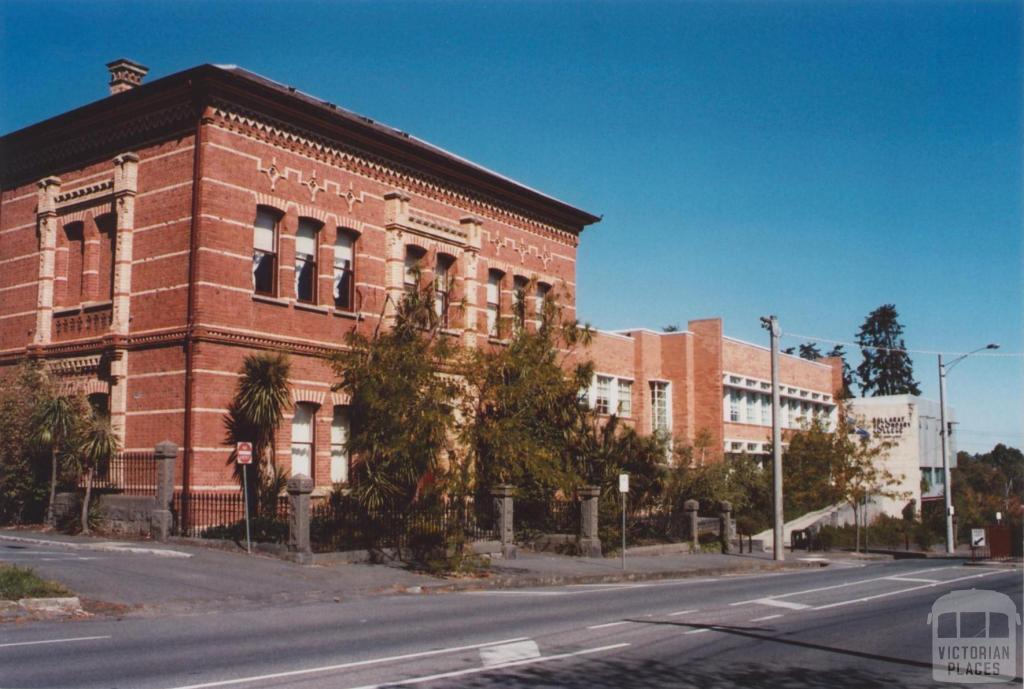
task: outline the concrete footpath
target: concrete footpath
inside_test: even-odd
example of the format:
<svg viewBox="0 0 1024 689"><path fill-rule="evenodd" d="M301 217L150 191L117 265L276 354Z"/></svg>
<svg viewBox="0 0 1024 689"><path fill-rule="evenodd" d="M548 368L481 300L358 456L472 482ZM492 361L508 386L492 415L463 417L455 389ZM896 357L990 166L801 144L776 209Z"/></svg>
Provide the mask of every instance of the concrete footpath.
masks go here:
<svg viewBox="0 0 1024 689"><path fill-rule="evenodd" d="M624 571L618 558L588 559L520 551L518 559L492 562L488 569L472 577L438 577L408 569L404 563L370 564L335 564L303 566L269 556L197 546L62 535L40 530L0 530L0 563L33 567L41 576L63 583L82 599L86 610L121 614L213 611L299 602L329 601L388 594L425 594L467 590L613 582L684 577L737 575L790 568L821 567L822 561L801 561L795 557L782 564L761 553L738 555L704 554L628 555Z"/></svg>

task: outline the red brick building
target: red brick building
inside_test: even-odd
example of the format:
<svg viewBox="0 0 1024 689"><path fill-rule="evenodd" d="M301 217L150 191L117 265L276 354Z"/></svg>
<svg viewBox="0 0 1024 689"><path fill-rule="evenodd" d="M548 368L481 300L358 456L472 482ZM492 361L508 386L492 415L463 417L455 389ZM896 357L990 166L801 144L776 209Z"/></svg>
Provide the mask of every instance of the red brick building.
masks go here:
<svg viewBox="0 0 1024 689"><path fill-rule="evenodd" d="M721 318L689 321L687 330L667 333L641 329L610 332L598 331L588 353L595 363L595 377L588 393L591 406L601 413L616 413L643 432L662 431L683 442L692 443L703 430L710 435L710 456L704 459L718 458L724 453L766 454L771 452L771 366L768 348L724 336ZM841 360L812 361L780 353L781 421L785 437L815 415L834 422L836 412L835 393L841 389Z"/></svg>
<svg viewBox="0 0 1024 689"><path fill-rule="evenodd" d="M345 477L346 398L329 390L333 377L324 356L336 351L348 331L372 332L403 291L412 261L426 268L425 280L447 275L437 296L456 305L445 333L470 347L486 344L494 323L511 309L514 293L530 280L540 292L555 287L570 317L574 311L576 249L581 231L598 218L396 130L236 67L204 65L144 84L145 67L123 60L111 64L110 96L0 138L0 364L10 365L28 356L45 359L66 385L88 392L95 403L106 406L127 450L142 450L168 438L181 446L180 479L185 486L232 486L223 422L243 356L255 350L284 350L292 355L294 412L280 428L278 454L287 469L311 474L320 487Z"/></svg>

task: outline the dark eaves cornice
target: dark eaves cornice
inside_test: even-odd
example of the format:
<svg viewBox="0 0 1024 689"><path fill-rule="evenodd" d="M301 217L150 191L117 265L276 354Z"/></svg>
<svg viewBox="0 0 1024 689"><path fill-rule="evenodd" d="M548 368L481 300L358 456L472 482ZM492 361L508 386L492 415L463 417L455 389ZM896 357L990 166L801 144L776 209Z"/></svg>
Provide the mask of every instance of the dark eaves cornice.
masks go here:
<svg viewBox="0 0 1024 689"><path fill-rule="evenodd" d="M520 208L578 232L601 218L528 187L410 135L237 67L202 65L130 89L0 137L0 179L5 189L98 161L121 152L126 145L136 145L192 130L196 118L214 98L225 100L389 160L400 161L407 166Z"/></svg>

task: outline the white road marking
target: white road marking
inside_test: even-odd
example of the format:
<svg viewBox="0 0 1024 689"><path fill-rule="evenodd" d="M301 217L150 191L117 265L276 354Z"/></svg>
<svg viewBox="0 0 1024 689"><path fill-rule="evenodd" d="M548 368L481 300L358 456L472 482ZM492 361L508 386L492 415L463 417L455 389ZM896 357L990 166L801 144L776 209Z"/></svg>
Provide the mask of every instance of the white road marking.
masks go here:
<svg viewBox="0 0 1024 689"><path fill-rule="evenodd" d="M697 634L713 631L713 629L709 628L701 628L685 632L684 634L688 635Z"/></svg>
<svg viewBox="0 0 1024 689"><path fill-rule="evenodd" d="M752 619L749 621L756 622L765 621L782 617L784 616L781 614L775 614Z"/></svg>
<svg viewBox="0 0 1024 689"><path fill-rule="evenodd" d="M384 687L390 687L424 683L449 678L489 672L505 668L542 663L557 660L602 652L630 646L629 642L581 650L544 657L515 661L490 667L472 668L387 682L383 684L365 685L353 689L380 689Z"/></svg>
<svg viewBox="0 0 1024 689"><path fill-rule="evenodd" d="M860 598L854 599L813 607L814 611L834 608L852 604L870 601L890 596L943 585L965 580L979 578L1000 572L999 571L989 572L926 584Z"/></svg>
<svg viewBox="0 0 1024 689"><path fill-rule="evenodd" d="M895 581L905 582L932 583L940 583L942 580L924 578L902 577L898 576L888 577L888 580Z"/></svg>
<svg viewBox="0 0 1024 689"><path fill-rule="evenodd" d="M810 605L788 601L785 601L772 598L764 598L753 601L753 603L767 606L784 608L794 610L801 610L811 607Z"/></svg>
<svg viewBox="0 0 1024 689"><path fill-rule="evenodd" d="M73 642L92 640L109 639L113 637L107 635L105 636L94 636L56 639L22 642L6 643L0 644L0 648L7 647L25 646L34 645Z"/></svg>
<svg viewBox="0 0 1024 689"><path fill-rule="evenodd" d="M526 637L514 638L483 643L418 652L399 655L311 668L243 677L233 679L179 686L170 689L205 689L253 682L262 680L283 678L337 670L438 655L482 648L490 646L530 640Z"/></svg>
<svg viewBox="0 0 1024 689"><path fill-rule="evenodd" d="M588 626L587 629L593 630L606 628L624 625L631 622L624 620L622 621L612 622L603 624Z"/></svg>
<svg viewBox="0 0 1024 689"><path fill-rule="evenodd" d="M668 616L678 616L686 614L698 612L695 608L690 610L685 610L669 613L668 612Z"/></svg>
<svg viewBox="0 0 1024 689"><path fill-rule="evenodd" d="M536 642L531 640L486 647L479 650L480 658L484 667L491 667L517 661L541 657L541 653Z"/></svg>
<svg viewBox="0 0 1024 689"><path fill-rule="evenodd" d="M566 591L541 591L519 590L487 590L485 591L465 591L462 595L490 595L547 596L556 596L571 595L579 593L586 593L589 591L578 591L574 592Z"/></svg>
<svg viewBox="0 0 1024 689"><path fill-rule="evenodd" d="M888 575L860 580L851 581L833 585L813 588L804 590L774 595L767 598L776 599L841 588L879 581L883 581L895 575ZM937 567L913 571L905 573L905 575L921 574L951 568L950 567ZM730 604L730 606L735 606L759 602L766 598L757 598L735 602Z"/></svg>

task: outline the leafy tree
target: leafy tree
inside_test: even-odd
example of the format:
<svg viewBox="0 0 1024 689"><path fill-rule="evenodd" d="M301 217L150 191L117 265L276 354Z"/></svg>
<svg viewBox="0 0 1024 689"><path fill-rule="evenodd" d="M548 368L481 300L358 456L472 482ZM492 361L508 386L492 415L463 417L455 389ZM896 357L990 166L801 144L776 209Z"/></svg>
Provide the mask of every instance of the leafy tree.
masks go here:
<svg viewBox="0 0 1024 689"><path fill-rule="evenodd" d="M72 443L78 426L86 416L86 410L82 400L60 394L42 398L34 411L32 419L33 426L31 440L37 447L50 451L50 481L46 515L46 523L51 526L55 524L53 511L58 477L58 458Z"/></svg>
<svg viewBox="0 0 1024 689"><path fill-rule="evenodd" d="M365 509L377 509L387 505L399 508L437 493L442 487L447 464L459 461L453 441L454 407L463 394L463 386L452 370L455 349L440 332L441 319L435 311L432 290L428 285L405 294L396 308L394 327L379 330L369 337L352 331L346 338L347 350L333 358L333 366L339 381L333 388L349 392L351 430L348 447L353 463L351 481L354 497Z"/></svg>
<svg viewBox="0 0 1024 689"><path fill-rule="evenodd" d="M787 521L812 511L823 508L844 500L841 491L832 479L833 466L842 463L839 455L852 449L836 440L835 434L819 419L815 419L812 423L793 435L783 457L784 516Z"/></svg>
<svg viewBox="0 0 1024 689"><path fill-rule="evenodd" d="M276 506L276 500L287 478L275 462L275 439L277 430L290 403L289 391L290 361L286 355L274 352L249 355L244 358L234 397L230 403L224 421L227 434L226 442L233 446L239 442L252 442L254 460L247 498L254 513L258 515L267 511L272 514ZM242 484L244 467L236 462L236 453L233 449L227 461L233 465L235 477Z"/></svg>
<svg viewBox="0 0 1024 689"><path fill-rule="evenodd" d="M663 327L663 332L667 333L680 332L682 328L677 324L670 324Z"/></svg>
<svg viewBox="0 0 1024 689"><path fill-rule="evenodd" d="M840 399L849 399L853 397L852 389L854 384L853 377L853 371L846 360L846 356L843 345L835 345L831 351L826 356L832 358L839 358L842 363L842 388L839 395Z"/></svg>
<svg viewBox="0 0 1024 689"><path fill-rule="evenodd" d="M49 456L44 456L32 441L33 417L38 406L54 394L51 382L42 365L36 362L26 362L18 366L7 370L0 377L0 523L20 523L42 519L46 496L46 472Z"/></svg>
<svg viewBox="0 0 1024 689"><path fill-rule="evenodd" d="M857 343L863 353L863 361L857 368L860 389L863 395L878 396L905 394L920 395L920 389L913 377L912 361L907 353L903 336L903 327L898 320L898 314L894 305L886 303L869 314L857 335Z"/></svg>
<svg viewBox="0 0 1024 689"><path fill-rule="evenodd" d="M789 355L792 355L796 353L797 349L797 348L792 346L782 349L781 348L781 353Z"/></svg>
<svg viewBox="0 0 1024 689"><path fill-rule="evenodd" d="M515 332L507 347L475 351L470 356L465 370L469 393L466 397L464 444L471 452L480 490L502 483L514 484L524 500L547 501L559 491L570 492L577 484L577 469L587 463L587 443L598 444L589 433L587 411L580 399L580 392L590 384L593 368L587 361L570 364L578 349L588 345L593 332L574 321L563 320L552 289L542 304L537 328L522 328Z"/></svg>
<svg viewBox="0 0 1024 689"><path fill-rule="evenodd" d="M816 361L822 358L823 356L816 343L811 342L809 343L804 343L799 345L799 356L807 360Z"/></svg>
<svg viewBox="0 0 1024 689"><path fill-rule="evenodd" d="M90 423L83 429L72 457L80 473L84 473L86 486L81 513L81 528L83 534L89 534L88 514L95 471L99 468L107 465L118 452L120 448L119 442L111 426L109 417L101 414L92 418Z"/></svg>
<svg viewBox="0 0 1024 689"><path fill-rule="evenodd" d="M694 499L700 503L700 513L707 515L718 515L720 501L730 501L736 520L742 519L750 532L757 531L770 526L772 493L770 472L764 470L755 456L744 454L727 454L722 460L702 465L690 461L696 455L693 446L681 445L675 450L675 460L666 472L663 500L667 507L678 514L686 500Z"/></svg>
<svg viewBox="0 0 1024 689"><path fill-rule="evenodd" d="M958 524L962 536L969 535L969 529L995 523L996 512L1002 512L1005 522L1019 526L1021 519L1021 506L1024 502L1024 455L1017 449L998 444L990 452L981 454L958 453L957 466L951 469L952 497Z"/></svg>

